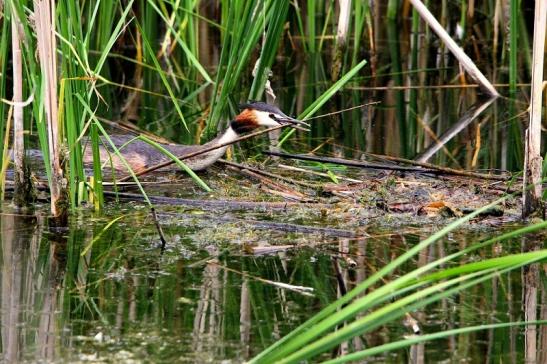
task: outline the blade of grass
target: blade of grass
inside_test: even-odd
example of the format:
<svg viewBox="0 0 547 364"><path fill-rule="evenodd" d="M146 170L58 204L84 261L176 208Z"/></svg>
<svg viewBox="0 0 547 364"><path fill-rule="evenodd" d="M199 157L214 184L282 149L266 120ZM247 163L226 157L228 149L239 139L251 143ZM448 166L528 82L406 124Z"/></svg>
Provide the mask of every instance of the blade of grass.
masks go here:
<svg viewBox="0 0 547 364"><path fill-rule="evenodd" d="M188 47L174 27L173 27L171 22L169 21L152 0L147 0L149 4L157 13L162 19L167 26L168 31L174 36L177 42L181 47L184 53L188 58L190 62L198 71L203 77L207 83L214 83L207 72L192 51Z"/></svg>
<svg viewBox="0 0 547 364"><path fill-rule="evenodd" d="M144 48L146 52L154 64L155 67L160 78L168 92L170 97L183 125L188 132L189 130L182 112L178 103L175 95L168 81L163 72L161 72L161 67L145 34L143 34L141 26L137 22L137 28L141 33L143 41Z"/></svg>
<svg viewBox="0 0 547 364"><path fill-rule="evenodd" d="M538 324L539 325L543 325L547 324L547 320L539 320L537 321L500 323L479 325L461 328L448 330L441 332L416 336L406 339L392 342L367 349L322 362L324 364L338 364L359 361L370 356L377 355L425 342L441 339L457 335L465 334L477 331L496 329Z"/></svg>
<svg viewBox="0 0 547 364"><path fill-rule="evenodd" d="M124 165L131 176L137 185L144 199L149 206L149 207L153 207L151 202L142 185L138 179L135 173L130 166L119 150L113 142L106 131L102 126L100 122L96 117L85 100L83 99L81 95L75 95L79 100L81 104L90 116L98 130L103 136L105 138L116 155Z"/></svg>
<svg viewBox="0 0 547 364"><path fill-rule="evenodd" d="M482 262L468 264L471 268L472 273L448 280L420 290L376 310L317 340L310 342L303 337L297 341L299 349L290 354L286 353L281 357L272 358L280 364L297 363L323 352L355 336L369 331L380 324L379 320L383 317L390 321L404 314L407 310L420 308L443 297L454 294L468 287L473 286L485 280L513 269L539 261L547 259L547 250L543 250L489 259ZM362 304L367 300L367 296L356 301L342 310L352 309L360 311L364 310ZM328 318L316 327L327 326L332 327L338 323L338 313ZM476 270L481 263L483 268ZM411 305L408 309L404 309L407 305ZM467 271L463 265L462 270ZM435 292L443 292L438 294Z"/></svg>
<svg viewBox="0 0 547 364"><path fill-rule="evenodd" d="M294 343L297 337L310 335L317 338L321 334L327 329L310 331L311 328L325 318L334 314L341 307L345 305L377 282L420 251L433 243L459 226L506 199L508 197L503 197L449 224L443 228L404 253L365 280L352 290L338 300L330 304L314 316L251 360L250 363L259 363L272 357L282 357L287 353L298 347ZM385 285L367 295L370 299L376 296L381 296L391 291L393 285L400 284L408 281L432 269L446 260L442 259L414 271L410 274L391 282L392 285ZM351 317L357 314L357 312L348 312L346 317ZM278 352L278 349L284 349Z"/></svg>

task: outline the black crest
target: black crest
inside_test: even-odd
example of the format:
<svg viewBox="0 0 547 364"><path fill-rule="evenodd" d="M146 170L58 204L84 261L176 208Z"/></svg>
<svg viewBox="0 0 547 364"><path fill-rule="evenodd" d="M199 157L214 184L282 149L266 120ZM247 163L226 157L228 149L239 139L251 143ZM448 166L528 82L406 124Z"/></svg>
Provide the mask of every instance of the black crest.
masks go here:
<svg viewBox="0 0 547 364"><path fill-rule="evenodd" d="M276 106L259 101L253 101L251 100L247 103L243 103L238 105L240 110L247 109L253 109L258 111L262 111L282 116L287 116Z"/></svg>

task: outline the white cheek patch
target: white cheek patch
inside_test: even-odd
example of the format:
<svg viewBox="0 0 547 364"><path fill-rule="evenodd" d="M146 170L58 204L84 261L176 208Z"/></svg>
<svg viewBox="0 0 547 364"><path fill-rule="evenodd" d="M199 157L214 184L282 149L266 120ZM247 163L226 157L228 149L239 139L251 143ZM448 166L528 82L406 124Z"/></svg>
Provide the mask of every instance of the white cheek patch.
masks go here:
<svg viewBox="0 0 547 364"><path fill-rule="evenodd" d="M270 113L263 111L257 111L255 110L254 112L256 116L258 124L262 126L274 126L281 125L270 117Z"/></svg>

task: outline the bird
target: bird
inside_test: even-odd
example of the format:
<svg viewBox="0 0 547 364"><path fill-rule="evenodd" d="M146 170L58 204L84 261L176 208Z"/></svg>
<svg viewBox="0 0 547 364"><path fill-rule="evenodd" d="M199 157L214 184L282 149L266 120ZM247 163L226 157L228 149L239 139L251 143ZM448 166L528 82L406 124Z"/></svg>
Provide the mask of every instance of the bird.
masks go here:
<svg viewBox="0 0 547 364"><path fill-rule="evenodd" d="M309 124L289 116L282 112L277 106L258 101L250 101L239 105L240 113L234 117L225 131L212 140L202 145L159 144L177 157L197 152L197 151L235 141L241 136L260 127L272 127L285 125L308 132ZM170 158L151 145L130 135L111 135L109 137L133 171L138 171L170 160ZM216 149L182 160L192 171L199 171L207 169L224 155L228 146L223 146ZM127 172L127 167L119 157L115 154L113 149L105 137L101 137L102 141L100 148L100 159L104 164L106 171L111 167L118 173ZM85 165L91 166L93 162L91 148L87 147L84 152L83 160Z"/></svg>

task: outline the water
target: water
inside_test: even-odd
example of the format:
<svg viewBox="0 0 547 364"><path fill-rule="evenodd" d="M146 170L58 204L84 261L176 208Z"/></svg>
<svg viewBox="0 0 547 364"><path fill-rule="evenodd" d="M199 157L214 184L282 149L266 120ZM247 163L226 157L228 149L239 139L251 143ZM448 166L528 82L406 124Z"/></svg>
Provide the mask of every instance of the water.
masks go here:
<svg viewBox="0 0 547 364"><path fill-rule="evenodd" d="M163 186L145 185L150 195L194 199L195 204L157 205L158 221L165 237L165 247L148 208L141 202L108 202L105 213L97 216L87 207L74 211L66 228L48 227L48 206L37 206L34 214L17 212L7 204L1 205L0 226L2 291L0 299L3 362L133 362L239 363L251 358L330 303L458 216L491 202L506 193L520 193L520 185L480 179L353 169L330 164L276 159L263 169L306 183L317 183L317 190L293 184L280 188L224 168L203 175L214 192L207 195L186 178L168 176ZM285 145L286 151L389 163L371 153L402 157L461 169L499 172L523 170L523 134L527 119L529 89L525 85L506 98L485 101L475 88L469 88L458 64L422 22L412 24L409 2L402 2L396 20L385 18L388 2L370 2L370 20L360 2L354 2L348 46L339 75L333 66L338 2L292 2L287 19L280 19L281 36L269 78L276 102L285 113L298 116L356 63L365 58L369 63L313 116L335 113L312 120L311 133L298 133ZM226 125L236 111L236 103L247 101L254 63L265 40L261 39L248 59L236 39L228 46L220 43L234 35L226 17L228 7L210 2L183 2L173 16L173 26L213 79L219 73L218 91L229 90L229 100L219 100L176 41L167 54L159 49L166 27L149 3L133 4L135 17L117 38L100 74L111 82L83 80L72 51L61 41L59 67L66 86L63 120L85 122L87 111L76 97L91 98L90 107L100 118L132 120L141 128L182 143L197 143L205 121ZM525 296L539 302L538 317L546 320L545 264L499 276L402 316L315 359L327 359L341 351L369 347L399 340L413 333L407 323L415 319L423 334L480 324L524 320ZM475 2L464 10L447 1L428 4L450 33L465 20L466 39L455 38L493 83L507 83L510 66L518 70L517 82L528 81L532 15L529 1L521 5L518 64L511 65L508 21L498 22L498 15L508 20L508 2ZM374 356L368 363L478 362L524 362L525 350L538 351L538 362L547 362L547 330L545 325L537 339L525 341L523 327L480 331ZM512 196L496 212L475 220L428 247L385 278L385 283L429 262L519 227L520 199ZM59 32L90 55L92 69L98 58L115 24L108 14L122 14L125 2L94 8L94 2L83 2L78 12L59 5L58 14L80 13L85 35L96 9L99 15L89 38L81 39L60 27ZM439 270L544 246L545 232L489 246L442 266ZM237 161L264 161L260 151L268 147L264 137L234 147ZM221 49L230 50L244 70L237 76L220 57ZM169 97L165 83L151 59L158 54L174 94ZM36 133L29 120L41 120L43 111L36 107L24 113L34 138ZM180 114L173 110L173 98L178 99L190 132L182 125ZM248 40L258 23L248 23L240 39ZM142 40L148 38L152 51L142 53ZM256 210L239 204L240 200L256 202ZM307 169L308 173L286 169L281 164ZM6 76L10 74L10 61L2 63ZM9 40L6 36L5 58L9 59ZM289 204L294 199L318 204ZM7 120L7 107L0 106L0 113ZM501 84L496 86L503 95L509 94ZM374 105L343 111L370 102ZM197 13L212 23L198 21ZM171 12L168 2L160 11ZM267 8L258 3L257 13ZM0 88L9 89L10 80Z"/></svg>
<svg viewBox="0 0 547 364"><path fill-rule="evenodd" d="M46 206L38 206L34 214L25 216L4 203L0 217L2 253L1 275L2 360L6 362L122 362L241 363L260 352L341 295L453 219L454 211L481 207L518 187L487 180L357 169L326 164L279 159L265 168L270 172L322 187L323 193L297 185L288 185L293 197L315 200L319 205L294 204L274 194L276 187L253 180L229 169L216 167L202 176L215 192L209 194L200 190L186 177L169 175L152 178L165 183L145 186L150 195L197 200L192 206L157 205L157 214L166 242L164 251L154 220L143 202L109 202L104 215L95 215L86 207L72 213L68 228L48 228ZM407 320L416 320L422 334L474 325L523 320L523 272L517 271L493 279L392 321L338 348L366 348L402 339L413 333ZM415 151L424 156L421 160L478 169L505 168L515 158L514 150L492 140L504 140L509 123L503 118L504 100L486 104L477 101L470 112L445 113L445 121L456 134L439 129L438 137L447 143L440 147L426 135ZM368 362L523 362L525 346L522 326L460 335L376 356ZM386 279L391 280L412 269L518 226L520 199L512 197L501 206L501 217L494 214L478 219L421 252ZM390 114L381 104L374 111L375 123L367 124L370 108L361 109L358 120L377 131L368 133L364 150L357 140L333 133L334 138L299 136L290 142L293 148L308 150L310 143L319 147L318 154L359 159L370 155L356 150L386 154L401 148L401 139L388 128L373 128ZM491 246L463 257L443 268L519 251L524 242L534 243L540 249L546 237L542 234ZM545 319L545 286L539 285L538 298ZM241 150L250 164L257 149ZM256 201L256 208L238 205L238 201ZM330 358L337 350L325 353L316 360ZM441 202L446 205L443 210L429 204ZM282 165L307 169L305 174ZM329 122L322 120L324 132L328 134ZM539 341L538 352L546 350L544 342ZM211 205L202 205L205 200L218 201ZM123 191L139 193L131 186ZM540 270L540 280L545 281L545 272Z"/></svg>
<svg viewBox="0 0 547 364"><path fill-rule="evenodd" d="M66 229L49 229L40 209L32 217L18 214L5 204L0 217L2 252L2 294L1 298L2 356L4 362L163 362L199 363L242 362L289 332L340 295L339 277L349 289L446 223L446 218L387 213L380 217L375 206L344 208L342 204L330 211L299 207L270 211L223 208L175 207L158 206L158 214L167 243L164 252L152 217L140 203L123 203L99 218L84 209L76 211ZM520 272L495 278L483 284L411 313L424 333L471 325L522 320L521 296L522 284ZM406 363L413 354L427 362L521 362L524 348L522 327L461 335L375 357L370 362ZM404 270L409 270L497 233L490 218L468 225L435 244L404 265ZM353 347L367 347L400 339L412 333L401 318L351 342ZM479 260L495 255L519 251L519 241L512 241L475 252L447 266ZM277 246L280 250L258 255L259 249ZM307 226L313 230L301 232L295 226ZM165 193L178 194L168 187L160 189ZM397 271L389 280L405 272Z"/></svg>

